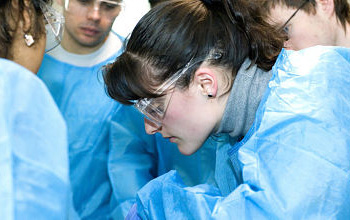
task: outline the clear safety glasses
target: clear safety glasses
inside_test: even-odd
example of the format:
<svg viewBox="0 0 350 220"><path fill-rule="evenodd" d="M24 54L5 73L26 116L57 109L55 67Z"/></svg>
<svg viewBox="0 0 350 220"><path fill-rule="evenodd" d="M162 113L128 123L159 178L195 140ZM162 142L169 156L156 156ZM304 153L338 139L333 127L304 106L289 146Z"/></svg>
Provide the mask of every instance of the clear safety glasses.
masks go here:
<svg viewBox="0 0 350 220"><path fill-rule="evenodd" d="M165 95L155 98L144 98L137 100L135 100L134 105L145 117L159 127L161 127L163 119L172 96L174 89L169 97ZM206 60L220 59L223 55L220 53L214 53L205 58L200 58L196 59L192 58L185 66L183 69L181 69L174 74L159 87L155 92L155 94L160 95L167 91L172 87L173 88L176 86L176 82L191 68L195 65Z"/></svg>
<svg viewBox="0 0 350 220"><path fill-rule="evenodd" d="M62 39L63 33L64 19L63 15L51 7L44 3L43 2L40 6L44 16L45 25L46 33L46 45L45 52L49 52L50 51L59 45Z"/></svg>
<svg viewBox="0 0 350 220"><path fill-rule="evenodd" d="M118 14L122 7L124 7L122 0L66 0L65 3L65 10L72 13L79 14L85 13L90 11L93 10L99 12L101 16L105 16L108 18L114 19Z"/></svg>

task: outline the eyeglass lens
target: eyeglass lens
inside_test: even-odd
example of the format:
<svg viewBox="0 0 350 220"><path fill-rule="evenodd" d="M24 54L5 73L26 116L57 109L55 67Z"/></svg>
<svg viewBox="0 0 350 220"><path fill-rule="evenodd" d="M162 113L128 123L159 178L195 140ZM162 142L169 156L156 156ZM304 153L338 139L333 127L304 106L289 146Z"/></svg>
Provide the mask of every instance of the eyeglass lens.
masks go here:
<svg viewBox="0 0 350 220"><path fill-rule="evenodd" d="M46 43L45 52L48 52L53 49L59 45L62 39L63 34L63 30L64 18L61 13L58 12L50 6L47 5L43 3L41 6L42 11L44 16L44 20L46 32Z"/></svg>
<svg viewBox="0 0 350 220"><path fill-rule="evenodd" d="M282 26L281 29L282 30L288 34L287 24L288 26L288 24L291 20L297 13L299 10L303 8L306 4L307 2L308 4L309 0L305 0L296 10Z"/></svg>
<svg viewBox="0 0 350 220"><path fill-rule="evenodd" d="M135 104L135 107L150 120L156 124L160 127L168 107L169 103L172 98L176 84L181 77L192 67L197 64L206 60L216 60L222 58L222 53L216 53L210 54L208 58L191 59L185 66L183 69L181 69L166 81L157 89L155 93L159 95L163 94L166 91L170 91L171 95L169 96L164 95L157 98L146 98L138 100ZM169 88L173 88L171 91Z"/></svg>
<svg viewBox="0 0 350 220"><path fill-rule="evenodd" d="M101 15L104 15L108 17L114 17L119 11L122 5L122 1L118 0L69 0L67 4L67 1L65 5L67 11L74 13L84 13L88 11L88 10L92 10L97 11L101 13Z"/></svg>

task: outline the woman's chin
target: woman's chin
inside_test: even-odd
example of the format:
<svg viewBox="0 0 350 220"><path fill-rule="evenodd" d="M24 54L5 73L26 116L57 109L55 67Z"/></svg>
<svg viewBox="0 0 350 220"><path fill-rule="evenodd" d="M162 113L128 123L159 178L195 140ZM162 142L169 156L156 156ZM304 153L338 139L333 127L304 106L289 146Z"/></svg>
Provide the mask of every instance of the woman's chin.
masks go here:
<svg viewBox="0 0 350 220"><path fill-rule="evenodd" d="M198 146L198 148L191 146L189 146L185 144L177 143L178 148L181 154L188 156L194 154L199 148Z"/></svg>

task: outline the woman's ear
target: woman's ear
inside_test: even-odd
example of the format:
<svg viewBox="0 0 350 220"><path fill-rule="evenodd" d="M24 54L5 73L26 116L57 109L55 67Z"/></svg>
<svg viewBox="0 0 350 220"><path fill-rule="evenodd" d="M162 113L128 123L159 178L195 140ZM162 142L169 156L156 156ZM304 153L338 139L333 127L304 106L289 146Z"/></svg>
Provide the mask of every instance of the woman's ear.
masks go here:
<svg viewBox="0 0 350 220"><path fill-rule="evenodd" d="M218 88L217 78L215 73L212 68L206 67L200 67L200 68L196 70L194 77L194 81L198 86L202 94L210 98L212 97L216 97Z"/></svg>
<svg viewBox="0 0 350 220"><path fill-rule="evenodd" d="M292 46L292 42L291 44L290 40L288 40L284 42L284 48L288 50L293 50Z"/></svg>

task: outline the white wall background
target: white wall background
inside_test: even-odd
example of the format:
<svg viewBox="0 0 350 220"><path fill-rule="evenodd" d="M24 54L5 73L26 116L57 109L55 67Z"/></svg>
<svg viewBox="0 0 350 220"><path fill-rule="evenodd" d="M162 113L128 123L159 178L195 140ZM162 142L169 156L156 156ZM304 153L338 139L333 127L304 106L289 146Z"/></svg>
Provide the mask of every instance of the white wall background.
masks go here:
<svg viewBox="0 0 350 220"><path fill-rule="evenodd" d="M125 7L124 9L119 15L116 19L113 25L112 29L119 34L124 37L125 37L130 33L137 23L142 16L146 13L147 13L150 8L150 6L148 0L124 0Z"/></svg>

